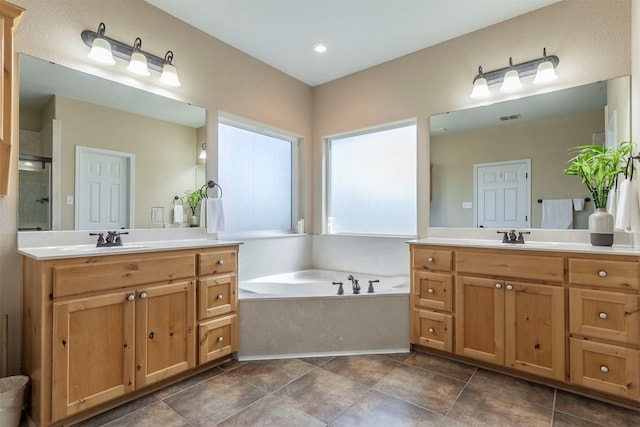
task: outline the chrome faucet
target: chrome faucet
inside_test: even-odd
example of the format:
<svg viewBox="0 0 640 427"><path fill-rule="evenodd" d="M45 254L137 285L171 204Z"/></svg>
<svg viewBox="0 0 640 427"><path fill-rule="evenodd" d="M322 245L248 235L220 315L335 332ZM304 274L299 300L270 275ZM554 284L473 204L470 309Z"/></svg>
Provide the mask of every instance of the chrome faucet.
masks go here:
<svg viewBox="0 0 640 427"><path fill-rule="evenodd" d="M516 230L510 230L508 231L497 231L498 234L503 234L502 243L507 243L524 244L524 239L523 235L526 234L530 234L530 232L524 232L526 231L518 232L517 238L516 235Z"/></svg>
<svg viewBox="0 0 640 427"><path fill-rule="evenodd" d="M105 240L104 233L89 233L90 236L98 236L98 239L96 245L98 247L122 246L123 244L122 238L119 236L126 234L130 234L127 232L107 231L107 236Z"/></svg>
<svg viewBox="0 0 640 427"><path fill-rule="evenodd" d="M358 279L355 279L353 275L350 274L350 275L346 278L352 282L353 295L354 294L360 294L360 290L361 288L358 282Z"/></svg>

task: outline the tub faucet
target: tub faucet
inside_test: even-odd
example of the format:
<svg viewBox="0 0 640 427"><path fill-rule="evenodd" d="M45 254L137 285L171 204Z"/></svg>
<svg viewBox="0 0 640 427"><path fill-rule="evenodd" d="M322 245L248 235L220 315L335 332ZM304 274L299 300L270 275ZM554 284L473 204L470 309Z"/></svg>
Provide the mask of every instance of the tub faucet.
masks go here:
<svg viewBox="0 0 640 427"><path fill-rule="evenodd" d="M369 280L369 286L367 292L368 293L375 293L375 292L374 288L373 283L379 283L379 280L377 279L375 280Z"/></svg>
<svg viewBox="0 0 640 427"><path fill-rule="evenodd" d="M337 295L342 295L344 294L343 283L344 282L332 282L333 285L337 285L339 286L338 288Z"/></svg>
<svg viewBox="0 0 640 427"><path fill-rule="evenodd" d="M358 282L358 279L355 279L353 275L350 274L350 275L346 278L352 282L353 295L354 294L360 294L360 290L361 288Z"/></svg>

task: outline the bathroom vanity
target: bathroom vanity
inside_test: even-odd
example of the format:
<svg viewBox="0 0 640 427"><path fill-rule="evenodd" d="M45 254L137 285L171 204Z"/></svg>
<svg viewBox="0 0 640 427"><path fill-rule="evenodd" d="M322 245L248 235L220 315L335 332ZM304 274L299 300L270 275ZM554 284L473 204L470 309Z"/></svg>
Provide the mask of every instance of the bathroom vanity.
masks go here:
<svg viewBox="0 0 640 427"><path fill-rule="evenodd" d="M640 408L640 264L637 250L629 247L598 248L582 244L561 244L533 242L518 245L490 241L438 238L430 238L411 242L411 341L414 348L436 351L457 359L630 407Z"/></svg>
<svg viewBox="0 0 640 427"><path fill-rule="evenodd" d="M198 241L102 248L79 246L23 249L23 340L25 369L31 380L29 414L35 425L42 426L77 421L226 360L238 349L237 284L238 245L203 239Z"/></svg>

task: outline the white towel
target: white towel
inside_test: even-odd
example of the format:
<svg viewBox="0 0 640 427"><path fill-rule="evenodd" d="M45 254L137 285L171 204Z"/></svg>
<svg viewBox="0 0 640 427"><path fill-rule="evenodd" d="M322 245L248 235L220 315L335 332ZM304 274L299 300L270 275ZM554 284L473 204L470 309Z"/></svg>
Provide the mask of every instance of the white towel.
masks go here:
<svg viewBox="0 0 640 427"><path fill-rule="evenodd" d="M548 200L543 200L542 205L542 213L541 228L548 229L573 229L573 199L550 199Z"/></svg>
<svg viewBox="0 0 640 427"><path fill-rule="evenodd" d="M636 232L640 231L640 203L636 187L632 181L626 178L620 185L619 192L619 197L616 214L615 228L631 232Z"/></svg>
<svg viewBox="0 0 640 427"><path fill-rule="evenodd" d="M222 202L221 198L206 198L206 215L207 233L213 233L224 230L224 215Z"/></svg>
<svg viewBox="0 0 640 427"><path fill-rule="evenodd" d="M173 219L175 224L182 223L184 219L183 205L174 205L173 212Z"/></svg>
<svg viewBox="0 0 640 427"><path fill-rule="evenodd" d="M584 198L573 198L573 207L575 211L582 211L584 210L585 200Z"/></svg>

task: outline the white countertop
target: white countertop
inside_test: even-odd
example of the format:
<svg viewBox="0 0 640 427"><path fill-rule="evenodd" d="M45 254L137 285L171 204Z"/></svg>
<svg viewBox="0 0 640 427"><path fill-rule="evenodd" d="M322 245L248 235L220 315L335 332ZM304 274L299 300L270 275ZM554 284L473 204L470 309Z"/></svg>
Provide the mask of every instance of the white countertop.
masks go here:
<svg viewBox="0 0 640 427"><path fill-rule="evenodd" d="M426 245L455 246L460 247L481 248L502 249L526 251L545 251L568 252L619 255L640 255L640 247L628 245L598 246L592 246L591 244L579 243L556 242L536 241L527 241L523 244L503 243L498 237L494 240L482 239L448 238L442 237L432 237L410 241L411 244Z"/></svg>

